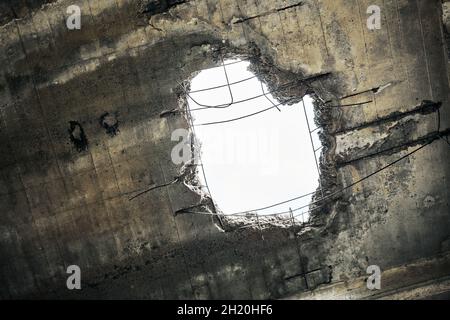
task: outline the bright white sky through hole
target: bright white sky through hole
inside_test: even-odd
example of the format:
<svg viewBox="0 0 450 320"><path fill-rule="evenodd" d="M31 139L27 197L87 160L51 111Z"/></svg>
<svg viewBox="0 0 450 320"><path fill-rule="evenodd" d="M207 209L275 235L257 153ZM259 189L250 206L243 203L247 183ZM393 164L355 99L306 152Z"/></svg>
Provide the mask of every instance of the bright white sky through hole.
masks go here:
<svg viewBox="0 0 450 320"><path fill-rule="evenodd" d="M254 116L228 123L200 126L199 124L225 120L247 115L272 106L271 102L263 96L246 102L235 104L223 109L212 108L200 110L194 110L201 107L188 97L189 107L192 115L197 139L201 145L201 158L212 197L222 213L229 214L264 207L315 191L319 185L317 171L303 107L301 102L294 105L279 105L281 112L275 108ZM191 82L191 91L227 84L223 67L202 70ZM230 103L231 99L227 86L218 89L190 93L191 97L198 103L206 105L217 105ZM262 94L260 81L256 78L230 86L235 101L257 96ZM244 61L226 66L230 84L255 75L247 70L250 62ZM286 211L308 205L311 200L311 195L301 199L258 212L262 215ZM312 99L308 95L304 99L311 130L315 129ZM310 217L307 213L302 216L298 214L308 211L308 206L295 212L299 220L305 221ZM321 146L316 130L312 136L316 149ZM266 94L276 104L280 103L271 95ZM199 169L200 182L204 184L203 177ZM225 64L236 61L228 59ZM265 93L270 90L264 85ZM320 150L315 153L319 158Z"/></svg>

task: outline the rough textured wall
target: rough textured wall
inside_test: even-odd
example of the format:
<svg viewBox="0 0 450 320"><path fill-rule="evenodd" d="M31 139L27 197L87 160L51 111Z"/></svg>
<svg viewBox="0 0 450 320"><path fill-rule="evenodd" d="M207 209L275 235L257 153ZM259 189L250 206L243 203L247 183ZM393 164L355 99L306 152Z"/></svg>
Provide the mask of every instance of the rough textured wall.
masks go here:
<svg viewBox="0 0 450 320"><path fill-rule="evenodd" d="M450 149L435 133L450 128L447 62L442 27L442 4L436 0L372 0L238 1L226 0L172 1L80 0L5 4L0 26L0 116L0 209L0 297L129 298L279 298L314 289L319 285L345 283L364 275L368 265L376 264L386 271L424 258L433 266L408 276L393 276L390 286L396 288L449 275L447 254L450 249L449 164ZM280 93L280 97L300 97L307 90L314 91L318 100L317 121L325 127L322 138L326 148L320 163L329 193L348 185L426 143L431 143L414 155L327 201L327 205L316 211L310 225L290 227L271 225L222 232L213 217L180 213L181 209L211 204L182 180L129 199L148 187L171 183L181 172L170 160L172 130L187 127L179 84L203 68L217 65L217 48L230 55L239 54L261 68L261 76L273 87L301 77L311 79ZM82 270L82 291L66 290L66 267L76 263ZM374 31L367 30L365 10L373 3L382 8L382 29ZM81 6L82 29L69 31L66 27L66 9L71 3Z"/></svg>

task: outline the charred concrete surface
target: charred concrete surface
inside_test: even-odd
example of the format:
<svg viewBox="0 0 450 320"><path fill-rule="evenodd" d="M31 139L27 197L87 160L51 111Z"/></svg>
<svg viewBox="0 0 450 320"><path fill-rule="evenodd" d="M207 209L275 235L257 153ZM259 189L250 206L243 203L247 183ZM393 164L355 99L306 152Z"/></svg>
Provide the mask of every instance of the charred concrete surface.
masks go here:
<svg viewBox="0 0 450 320"><path fill-rule="evenodd" d="M119 130L119 123L117 114L111 114L107 112L100 117L99 122L101 126L105 129L106 133L112 137L113 137L118 134Z"/></svg>
<svg viewBox="0 0 450 320"><path fill-rule="evenodd" d="M178 298L201 299L312 297L353 298L393 296L402 297L430 297L448 292L450 236L449 179L450 147L434 134L450 129L448 65L441 0L406 0L202 1L60 0L3 2L0 31L0 209L0 298ZM171 163L171 132L178 128L190 128L182 108L184 97L179 85L203 69L218 65L220 55L251 60L253 69L272 89L282 87L277 98L295 101L308 92L316 97L316 122L324 128L321 137L324 148L320 163L327 195L377 170L427 142L431 142L423 150L331 199L313 214L310 224L302 226L268 221L262 227L236 228L225 233L211 216L182 213L184 209L200 206L213 211L211 200L194 189L195 169L183 169ZM387 285L375 293L365 289L366 267L375 263L386 273ZM74 263L82 269L82 290L66 290L66 268ZM68 30L65 24L67 6L77 4L82 10L82 30ZM366 27L366 8L374 3L382 9L382 29L370 31ZM81 150L73 140L89 142Z"/></svg>
<svg viewBox="0 0 450 320"><path fill-rule="evenodd" d="M69 121L69 123L70 127L68 131L70 136L70 140L74 146L79 152L86 151L88 148L88 141L81 124L76 121Z"/></svg>

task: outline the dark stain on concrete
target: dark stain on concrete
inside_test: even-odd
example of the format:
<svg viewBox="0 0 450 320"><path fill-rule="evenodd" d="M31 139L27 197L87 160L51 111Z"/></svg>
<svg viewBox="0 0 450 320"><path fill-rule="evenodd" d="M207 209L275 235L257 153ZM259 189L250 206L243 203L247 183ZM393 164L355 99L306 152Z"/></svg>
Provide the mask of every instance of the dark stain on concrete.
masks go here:
<svg viewBox="0 0 450 320"><path fill-rule="evenodd" d="M20 91L24 90L31 82L31 78L29 75L11 74L5 74L5 79L10 92L13 95L18 95Z"/></svg>
<svg viewBox="0 0 450 320"><path fill-rule="evenodd" d="M149 1L145 8L143 12L151 16L154 15L166 12L167 11L171 8L176 6L187 2L186 0L151 0L153 1Z"/></svg>
<svg viewBox="0 0 450 320"><path fill-rule="evenodd" d="M68 131L70 136L70 140L78 152L87 151L88 149L88 141L83 129L80 123L76 121L69 121L69 123L70 127Z"/></svg>
<svg viewBox="0 0 450 320"><path fill-rule="evenodd" d="M113 137L117 135L119 131L119 124L118 117L117 113L111 114L108 112L103 113L99 119L99 121L100 125L104 128L106 132L109 136Z"/></svg>
<svg viewBox="0 0 450 320"><path fill-rule="evenodd" d="M51 3L57 0L31 0L25 1L9 0L5 0L0 3L0 25L3 25L14 19L22 19L30 16L32 12L39 8L43 5L47 3Z"/></svg>

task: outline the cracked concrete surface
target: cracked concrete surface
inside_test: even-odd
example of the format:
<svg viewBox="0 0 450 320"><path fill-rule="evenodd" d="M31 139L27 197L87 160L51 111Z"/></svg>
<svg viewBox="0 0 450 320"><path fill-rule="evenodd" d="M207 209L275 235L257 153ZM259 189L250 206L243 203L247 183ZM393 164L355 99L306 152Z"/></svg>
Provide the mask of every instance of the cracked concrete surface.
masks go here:
<svg viewBox="0 0 450 320"><path fill-rule="evenodd" d="M189 79L198 71L218 64L218 48L230 56L248 58L271 90L294 80L324 74L328 75L289 87L279 93L278 99L299 98L309 91L316 97L316 122L324 127L321 137L324 148L320 161L325 189L330 194L408 153L438 130L437 112L415 112L424 100L440 106L440 131L450 129L448 59L443 39L442 4L437 0L370 0L238 1L160 1L156 7L154 1L104 0L2 2L0 21L0 209L0 298L117 298L260 299L288 297L309 298L317 293L333 293L336 286L344 288L335 297L357 298L370 296L362 279L369 264L376 264L388 273L390 283L383 292L425 284L423 291L433 295L429 282L448 277L450 149L440 138L406 160L357 185L315 212L308 226L249 228L222 232L210 216L174 213L201 203L211 209L211 202L181 181L173 182L182 169L170 162L171 132L177 128L190 128L186 118L180 112L180 83ZM365 7L377 3L382 9L382 30L370 31L365 28ZM78 264L82 271L82 291L70 291L65 288L67 265ZM82 30L68 31L65 25L66 7L74 3L81 7ZM159 185L166 185L129 201L133 195ZM89 146L80 148L76 144L84 134ZM407 269L411 262L423 267Z"/></svg>

